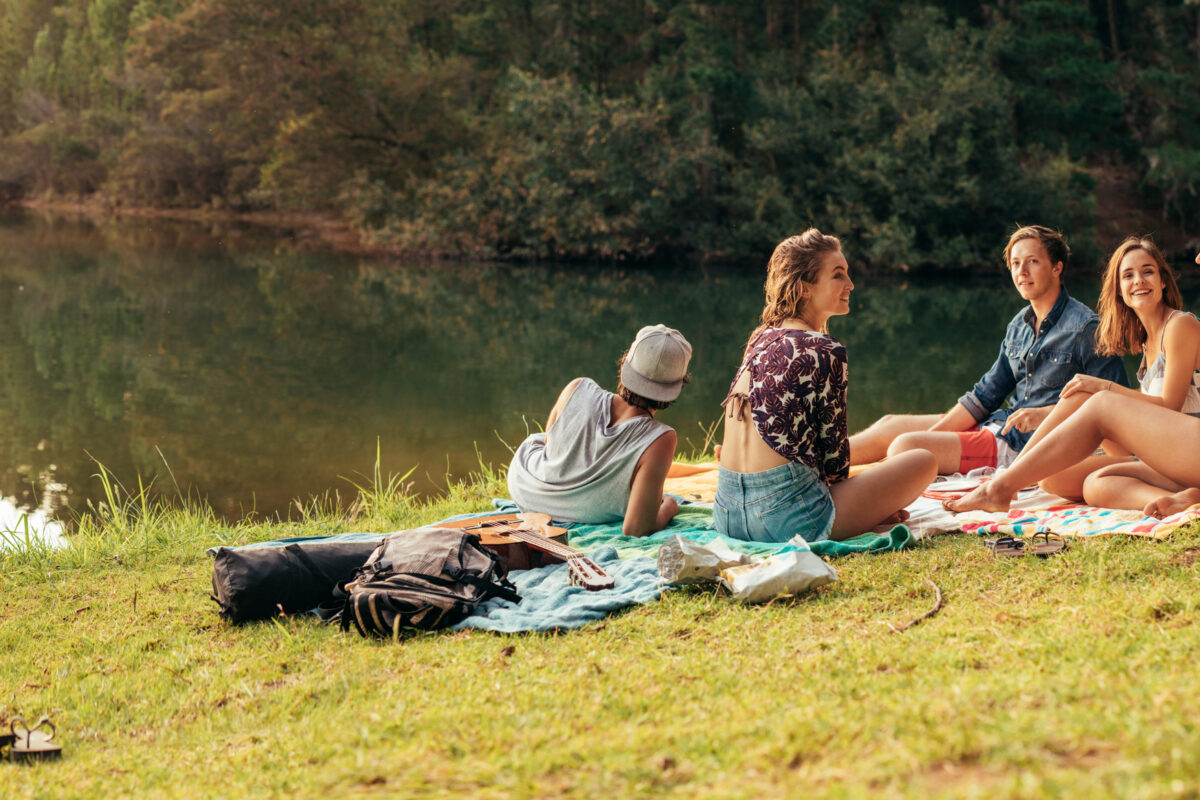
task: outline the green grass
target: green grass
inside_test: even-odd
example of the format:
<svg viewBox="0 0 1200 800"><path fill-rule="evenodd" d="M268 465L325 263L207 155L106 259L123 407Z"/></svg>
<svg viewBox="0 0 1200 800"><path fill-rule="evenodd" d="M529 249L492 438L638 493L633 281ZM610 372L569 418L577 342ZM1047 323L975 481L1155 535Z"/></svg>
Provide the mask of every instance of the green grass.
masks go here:
<svg viewBox="0 0 1200 800"><path fill-rule="evenodd" d="M210 545L352 530L394 530L489 506L503 491L503 475L484 469L434 501L418 501L403 492L403 479L367 478L351 519L326 498L303 505L300 520L223 523L197 503L168 507L117 486L99 515L81 519L69 551L30 550L0 556L0 715L52 716L65 749L63 761L32 766L0 764L0 797L228 796L731 797L1196 797L1200 771L1200 636L1197 581L1200 529L1186 530L1161 543L1122 537L1079 542L1055 559L995 559L971 535L943 535L907 552L837 560L841 580L793 602L744 607L711 590L684 590L577 631L556 635L430 634L396 644L368 642L299 616L236 628L222 622L210 600ZM941 612L899 635L889 630L927 611L933 600L930 579L946 593Z"/></svg>

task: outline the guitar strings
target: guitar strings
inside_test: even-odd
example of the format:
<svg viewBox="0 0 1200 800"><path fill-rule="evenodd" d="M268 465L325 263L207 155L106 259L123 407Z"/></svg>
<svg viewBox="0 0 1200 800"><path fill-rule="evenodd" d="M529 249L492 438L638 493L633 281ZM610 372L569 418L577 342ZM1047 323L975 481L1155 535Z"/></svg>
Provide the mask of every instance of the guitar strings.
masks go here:
<svg viewBox="0 0 1200 800"><path fill-rule="evenodd" d="M580 551L560 543L552 539L520 527L513 527L509 521L490 520L468 529L490 529L495 533L512 536L526 543L541 545L555 554L564 557L577 557L583 555ZM534 538L529 538L520 534L528 534Z"/></svg>
<svg viewBox="0 0 1200 800"><path fill-rule="evenodd" d="M581 551L559 543L552 539L520 527L513 527L511 521L489 520L466 529L489 529L493 532L511 536L528 544L534 544L564 558L570 563L574 562L585 565L587 569L596 571L598 575L608 577L605 572Z"/></svg>

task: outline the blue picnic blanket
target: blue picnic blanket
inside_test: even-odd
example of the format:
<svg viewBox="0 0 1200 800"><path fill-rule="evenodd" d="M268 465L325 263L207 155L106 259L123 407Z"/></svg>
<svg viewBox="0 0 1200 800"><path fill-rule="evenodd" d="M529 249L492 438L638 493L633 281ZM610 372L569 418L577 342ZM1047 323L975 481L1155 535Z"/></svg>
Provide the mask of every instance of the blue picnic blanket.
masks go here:
<svg viewBox="0 0 1200 800"><path fill-rule="evenodd" d="M720 541L735 551L764 558L776 554L796 550L803 546L820 556L834 558L860 553L879 553L905 549L915 545L915 540L907 526L898 524L886 533L867 533L841 541L824 541L805 544L752 542L723 536L714 529L711 503L681 505L673 521L661 531L645 537L627 537L621 533L621 523L597 524L553 523L568 529L568 545L587 552L604 545L613 546L622 559L645 554L656 557L659 549L673 536L677 534L702 544ZM507 499L494 499L495 513L515 513L519 511L515 503ZM455 520L480 515L462 515L450 519Z"/></svg>
<svg viewBox="0 0 1200 800"><path fill-rule="evenodd" d="M663 587L655 559L644 557L621 559L613 547L605 546L591 552L591 558L614 579L614 588L592 592L569 584L566 563L509 573L523 601L518 604L496 598L477 606L476 613L456 625L454 629L478 629L500 632L545 631L576 628L601 619L616 611L630 606L644 604L661 597Z"/></svg>
<svg viewBox="0 0 1200 800"><path fill-rule="evenodd" d="M735 551L761 557L807 548L821 556L835 557L864 552L883 552L910 547L914 541L908 528L899 524L886 534L867 534L840 542L796 543L775 544L743 541L725 536L712 529L712 507L685 504L665 529L646 537L624 537L620 522L599 525L575 524L568 526L568 545L586 552L616 580L613 590L592 591L569 585L565 563L511 574L523 599L520 605L497 599L478 606L477 613L455 626L458 630L470 628L503 632L542 631L580 627L627 606L657 600L665 587L657 570L657 550L676 534L703 544L719 541ZM512 513L518 510L511 500L499 499L492 501L497 513Z"/></svg>
<svg viewBox="0 0 1200 800"><path fill-rule="evenodd" d="M569 584L567 566L563 563L509 574L523 600L520 605L496 598L478 606L476 613L456 625L455 629L476 629L500 632L543 631L578 628L621 609L658 599L666 587L659 575L656 557L661 546L676 534L705 545L717 541L738 552L764 557L805 548L825 557L837 557L858 553L879 553L911 547L914 541L907 527L899 524L886 534L870 533L839 542L795 543L774 544L744 541L723 536L713 529L711 506L684 504L666 529L645 537L626 537L621 530L621 523L566 525L569 545L585 552L614 578L615 588L595 592ZM282 546L295 542L383 540L389 533L346 533L320 537L296 537L244 545L248 548ZM510 499L493 500L496 511L453 516L441 522L518 511Z"/></svg>
<svg viewBox="0 0 1200 800"><path fill-rule="evenodd" d="M698 513L690 513L690 507L683 507L667 529L650 537L636 538L623 536L620 522L596 525L576 524L564 525L568 530L568 544L586 553L614 578L614 589L591 591L569 584L567 566L560 564L510 574L523 600L518 604L496 599L480 605L476 613L454 627L458 629L481 629L501 632L540 631L576 628L599 619L628 606L647 603L660 597L665 587L657 568L657 553L662 544L676 534L703 541L724 538L711 529L712 509L698 509ZM511 500L498 499L493 502L497 513L515 513L518 509ZM783 552L773 544L769 552Z"/></svg>

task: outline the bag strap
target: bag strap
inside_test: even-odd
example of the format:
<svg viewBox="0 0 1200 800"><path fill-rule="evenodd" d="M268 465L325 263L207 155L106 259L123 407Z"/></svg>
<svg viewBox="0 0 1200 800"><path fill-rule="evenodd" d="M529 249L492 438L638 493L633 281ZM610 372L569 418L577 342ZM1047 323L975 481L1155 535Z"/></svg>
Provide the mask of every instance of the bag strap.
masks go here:
<svg viewBox="0 0 1200 800"><path fill-rule="evenodd" d="M461 564L463 551L468 548L475 550L489 558L496 569L503 571L504 576L493 579L482 578L472 571L466 570L460 567L447 570L447 574L456 580L480 590L483 594L482 600L498 597L514 603L521 603L521 597L516 591L516 586L507 579L507 563L502 555L483 546L479 537L473 534L462 539L459 551L459 560Z"/></svg>
<svg viewBox="0 0 1200 800"><path fill-rule="evenodd" d="M516 591L516 586L506 579L492 580L478 575L471 571L456 568L447 570L448 577L418 573L396 572L386 577L386 584L393 587L411 588L417 591L434 592L438 586L449 588L461 583L479 590L483 595L481 599L497 597L516 603L521 602L521 597ZM443 592L444 596L457 600L462 599L449 592ZM423 583L415 583L405 577L410 576L420 578Z"/></svg>
<svg viewBox="0 0 1200 800"><path fill-rule="evenodd" d="M497 582L468 573L463 573L457 578L460 582L473 587L482 592L484 600L496 597L515 603L520 603L522 598L515 590L515 586L505 579L501 579Z"/></svg>

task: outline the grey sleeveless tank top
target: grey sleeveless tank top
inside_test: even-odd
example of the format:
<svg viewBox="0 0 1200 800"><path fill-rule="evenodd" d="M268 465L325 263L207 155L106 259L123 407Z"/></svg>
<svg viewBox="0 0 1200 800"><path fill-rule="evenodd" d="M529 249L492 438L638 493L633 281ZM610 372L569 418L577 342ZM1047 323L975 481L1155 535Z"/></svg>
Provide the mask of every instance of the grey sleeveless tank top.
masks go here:
<svg viewBox="0 0 1200 800"><path fill-rule="evenodd" d="M642 415L615 425L611 424L612 395L587 378L582 378L552 426L548 443L546 433L531 434L518 448L509 467L508 482L510 496L523 511L549 514L555 521L594 523L616 522L624 518L629 500L632 475L643 452L659 437L672 429L665 424Z"/></svg>

